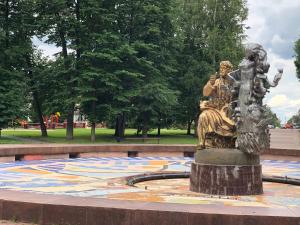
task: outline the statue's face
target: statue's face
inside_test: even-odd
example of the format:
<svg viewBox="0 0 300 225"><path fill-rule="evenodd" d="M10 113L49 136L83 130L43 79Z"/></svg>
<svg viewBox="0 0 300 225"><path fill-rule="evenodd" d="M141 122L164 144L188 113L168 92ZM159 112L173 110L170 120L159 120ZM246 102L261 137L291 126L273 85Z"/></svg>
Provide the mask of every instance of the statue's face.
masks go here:
<svg viewBox="0 0 300 225"><path fill-rule="evenodd" d="M226 77L228 73L232 72L232 68L225 65L221 65L220 68L220 75L223 79L224 78Z"/></svg>

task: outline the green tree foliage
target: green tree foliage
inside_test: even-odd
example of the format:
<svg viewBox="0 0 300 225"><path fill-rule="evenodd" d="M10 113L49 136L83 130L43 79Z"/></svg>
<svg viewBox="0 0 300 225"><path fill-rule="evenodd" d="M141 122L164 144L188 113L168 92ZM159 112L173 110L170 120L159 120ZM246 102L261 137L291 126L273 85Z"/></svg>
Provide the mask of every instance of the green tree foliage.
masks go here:
<svg viewBox="0 0 300 225"><path fill-rule="evenodd" d="M149 129L167 126L173 123L186 124L190 127L192 122L197 120L199 112L198 102L202 96L201 89L206 82L210 74L216 71L221 60L231 60L236 66L242 55L243 23L247 15L245 0L110 0L31 0L22 1L2 0L0 4L1 9L0 26L0 127L5 127L10 120L27 115L24 111L29 100L42 126L42 115L60 111L63 118L67 118L68 125L66 135L68 139L73 139L73 120L74 110L78 107L88 118L92 126L92 140L95 140L95 123L111 121L116 118L116 136L123 136L126 119L144 132L146 136ZM32 38L36 36L47 43L54 44L62 49L53 60L46 60L32 47Z"/></svg>
<svg viewBox="0 0 300 225"><path fill-rule="evenodd" d="M29 37L31 32L29 28L32 17L26 14L30 7L30 1L14 1L6 0L0 2L0 77L1 75L0 84L0 128L6 127L10 121L20 118L25 117L26 113L26 108L27 98L25 93L26 81L26 77L24 71L26 71L27 66L26 55L32 49L31 42Z"/></svg>
<svg viewBox="0 0 300 225"><path fill-rule="evenodd" d="M297 77L300 81L300 39L296 41L295 46L295 51L296 55L295 56L295 64L297 72Z"/></svg>
<svg viewBox="0 0 300 225"><path fill-rule="evenodd" d="M64 96L63 100L65 105L67 117L67 131L66 136L68 140L73 139L73 121L75 106L77 102L78 93L76 93L76 77L79 73L76 60L75 59L75 54L71 50L72 48L78 50L80 47L75 45L70 46L73 36L77 35L76 30L78 23L76 19L77 1L65 0L36 0L35 11L36 9L37 25L37 32L38 36L46 38L47 43L55 44L56 46L61 47L61 52L57 59L64 64L59 69L58 77L60 78L60 82L65 87L62 89L58 89L57 93ZM59 99L59 96L53 95L52 98Z"/></svg>
<svg viewBox="0 0 300 225"><path fill-rule="evenodd" d="M288 121L288 123L292 124L296 124L296 125L300 126L300 115L295 115L291 117Z"/></svg>
<svg viewBox="0 0 300 225"><path fill-rule="evenodd" d="M269 118L271 118L271 120L269 124L270 125L274 126L275 127L281 127L281 122L280 120L274 112L273 113L270 107L267 107L267 113Z"/></svg>
<svg viewBox="0 0 300 225"><path fill-rule="evenodd" d="M118 65L121 61L119 57L120 46L120 42L115 25L116 16L115 15L115 5L114 1L86 1L86 4L81 11L81 22L80 26L84 32L81 36L81 58L79 62L80 67L80 75L77 79L79 84L78 88L80 95L80 103L82 111L86 114L91 124L92 128L91 136L93 142L95 139L95 127L97 122L102 122L108 120L112 112L113 97L115 92L117 91L118 82L117 73ZM74 40L76 42L76 34Z"/></svg>
<svg viewBox="0 0 300 225"><path fill-rule="evenodd" d="M160 117L168 112L168 108L172 107L176 102L176 92L172 91L169 84L169 79L174 72L172 54L171 56L172 42L174 35L174 30L170 16L174 1L170 0L161 1L157 0L145 1L141 0L133 1L124 0L118 2L117 9L118 17L117 21L121 36L132 54L126 64L130 72L139 75L138 86L131 101L135 111L137 120L143 131L143 135L147 135L147 131L155 125L154 121L160 121Z"/></svg>
<svg viewBox="0 0 300 225"><path fill-rule="evenodd" d="M55 101L52 97L57 90L57 87L59 87L59 84L55 83L55 75L59 73L50 73L50 68L51 63L48 59L43 57L41 52L35 49L34 49L31 55L28 59L29 67L27 70L27 90L31 97L32 106L31 111L30 118L33 122L37 122L40 124L42 136L47 137L47 129L44 123L44 116L49 115L62 109L63 103L58 100L59 106L55 108Z"/></svg>
<svg viewBox="0 0 300 225"><path fill-rule="evenodd" d="M190 128L193 121L197 122L197 118L199 114L199 101L202 96L202 89L206 82L209 75L217 71L219 62L223 60L230 60L234 65L238 65L243 53L242 42L244 35L243 26L243 22L247 17L246 1L242 0L233 0L229 1L223 0L177 0L177 11L175 14L174 22L177 26L178 52L178 74L175 80L175 86L182 92L179 98L180 106L177 110L178 114L177 118L179 123L188 124L188 133L190 133Z"/></svg>

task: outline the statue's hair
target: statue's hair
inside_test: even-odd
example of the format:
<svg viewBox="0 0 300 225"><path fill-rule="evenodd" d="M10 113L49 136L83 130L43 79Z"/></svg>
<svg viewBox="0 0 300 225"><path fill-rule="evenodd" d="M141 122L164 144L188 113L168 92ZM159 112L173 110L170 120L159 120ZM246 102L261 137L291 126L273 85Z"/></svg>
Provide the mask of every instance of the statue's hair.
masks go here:
<svg viewBox="0 0 300 225"><path fill-rule="evenodd" d="M253 60L255 58L259 57L259 59L263 59L265 58L267 54L263 47L262 46L262 45L255 43L249 43L245 45L245 49L246 57L247 58L251 60Z"/></svg>
<svg viewBox="0 0 300 225"><path fill-rule="evenodd" d="M221 61L220 63L220 67L226 67L232 69L233 67L232 63L229 61Z"/></svg>

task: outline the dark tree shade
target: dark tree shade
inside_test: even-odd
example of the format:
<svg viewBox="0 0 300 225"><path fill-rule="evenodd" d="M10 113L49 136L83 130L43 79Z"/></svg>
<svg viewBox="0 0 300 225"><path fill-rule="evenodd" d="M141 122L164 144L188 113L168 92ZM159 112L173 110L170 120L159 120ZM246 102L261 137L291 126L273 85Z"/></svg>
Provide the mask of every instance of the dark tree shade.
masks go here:
<svg viewBox="0 0 300 225"><path fill-rule="evenodd" d="M28 34L29 28L23 25L28 24L30 17L24 13L28 8L28 2L7 0L0 2L0 129L7 126L9 122L13 122L13 120L20 119L26 116L26 109L28 101L27 97L25 93L26 81L24 72L27 66L26 63L26 54L31 48L31 41Z"/></svg>

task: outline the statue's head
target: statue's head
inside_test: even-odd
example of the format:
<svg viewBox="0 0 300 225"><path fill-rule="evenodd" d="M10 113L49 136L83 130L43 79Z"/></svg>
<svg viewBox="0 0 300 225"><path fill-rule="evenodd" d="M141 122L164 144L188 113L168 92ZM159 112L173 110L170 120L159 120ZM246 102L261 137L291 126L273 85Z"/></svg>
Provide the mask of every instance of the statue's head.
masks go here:
<svg viewBox="0 0 300 225"><path fill-rule="evenodd" d="M230 61L221 61L220 64L220 76L224 78L225 77L226 77L228 73L232 72L233 66Z"/></svg>
<svg viewBox="0 0 300 225"><path fill-rule="evenodd" d="M247 59L256 63L257 69L258 72L263 73L267 73L269 69L270 65L267 61L267 54L266 52L260 44L254 43L250 43L245 46L246 55L246 59Z"/></svg>

